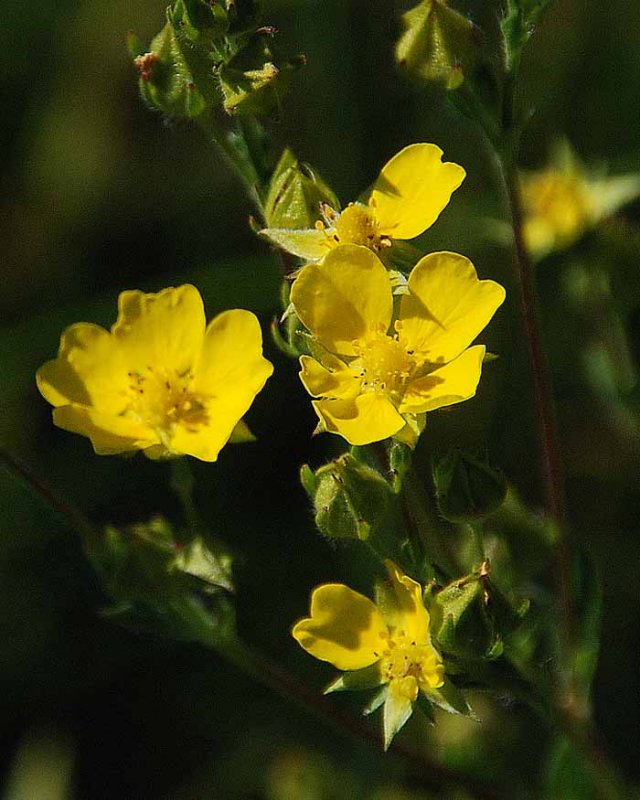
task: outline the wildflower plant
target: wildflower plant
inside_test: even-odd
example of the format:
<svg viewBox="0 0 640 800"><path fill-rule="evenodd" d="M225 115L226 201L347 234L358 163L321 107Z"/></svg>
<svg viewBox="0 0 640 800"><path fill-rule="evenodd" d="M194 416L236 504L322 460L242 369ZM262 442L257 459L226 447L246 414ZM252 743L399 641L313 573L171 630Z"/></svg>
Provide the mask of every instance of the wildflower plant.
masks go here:
<svg viewBox="0 0 640 800"><path fill-rule="evenodd" d="M282 263L282 306L272 325L273 344L297 362L318 423L334 458L299 472L317 527L339 558L348 550L353 580L310 585L309 616L276 620L283 640L341 671L324 692L372 690L365 714L382 707L382 746L420 759L420 772L440 776L438 790L454 786L470 797L497 797L483 767L476 782L470 775L407 748L410 716L438 724L447 713L480 720L473 707L478 690L499 697L508 709L525 706L546 726L551 763L582 771L591 797L628 798L614 767L596 747L589 700L596 664L600 590L596 573L585 553L574 552L569 538L549 376L542 344L531 255L570 245L582 232L638 192L637 178L588 180L575 160L562 170L525 177L520 192L519 138L528 118L515 93L522 54L547 4L546 0L506 0L492 30L485 31L444 0L424 0L404 15L404 30L395 48L399 74L433 86L453 113L469 116L492 158L510 214L513 249L501 255L514 268L513 292L498 283L495 259L448 250L424 253L419 238L451 203L451 214L465 215L454 194L466 176L465 166L444 159L445 145L409 141L385 163L370 190L341 209L334 189L287 146L278 158L269 127L274 116L288 113L282 100L306 58L281 54L275 29L259 20L256 4L237 0L175 0L167 9L165 25L147 47L130 33L128 46L144 103L167 119L194 122L221 154L245 191L258 247L276 251ZM243 419L262 390L269 403L273 365L263 354L261 323L251 311L231 308L206 321L202 295L188 283L150 293L127 289L119 295L117 320L110 330L81 321L63 331L58 355L37 370L37 388L53 409L54 425L89 439L97 455L143 455L172 465L150 465L181 502L182 522L164 519L151 510L145 520L100 528L56 498L9 454L3 460L73 521L110 601L103 613L114 622L212 648L248 675L359 737L380 742L379 732L341 717L338 698L322 699L320 686L300 687L287 671L251 647L235 617L233 560L229 542L212 529L201 509L189 458L214 463L227 443L255 438ZM525 499L531 494L493 466L493 455L481 446L467 453L453 427L441 426L443 408L455 420L459 404L491 410L476 394L481 379L495 387L509 376L500 352L488 354L496 312L509 325L521 313L511 337L528 359L539 449L541 496L538 506ZM375 601L351 588L366 580L375 585ZM562 775L539 796L562 798ZM241 489L250 497L252 475Z"/></svg>

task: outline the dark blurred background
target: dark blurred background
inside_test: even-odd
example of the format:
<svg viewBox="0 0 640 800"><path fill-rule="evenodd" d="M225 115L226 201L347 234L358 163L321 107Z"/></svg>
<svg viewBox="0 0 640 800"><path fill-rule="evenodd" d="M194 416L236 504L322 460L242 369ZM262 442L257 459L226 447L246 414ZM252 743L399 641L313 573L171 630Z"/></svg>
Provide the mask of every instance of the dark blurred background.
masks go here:
<svg viewBox="0 0 640 800"><path fill-rule="evenodd" d="M154 290L188 281L202 289L209 317L228 306L253 309L266 326L278 310L279 262L248 230L248 205L234 176L194 127L167 123L143 106L123 39L131 28L146 42L163 26L163 0L35 0L3 3L0 33L1 174L0 237L3 289L0 295L0 438L58 493L76 504L96 523L137 521L161 512L180 524L179 506L168 490L169 466L144 459L97 458L87 440L53 428L49 408L34 388L34 370L55 353L62 328L78 320L113 323L118 292L128 287ZM0 766L6 800L124 799L415 800L428 797L393 758L343 738L244 677L203 648L130 633L99 617L104 597L71 529L4 471L0 477ZM477 400L432 416L418 455L424 462L451 442L472 448L484 446L534 507L540 498L525 349L517 317L510 250L494 239L494 222L506 215L491 153L474 124L461 118L438 91L410 86L397 74L392 57L402 5L361 0L266 0L264 19L279 28L283 48L307 54L308 62L270 125L276 152L286 144L319 169L344 202L355 198L399 148L414 141L434 141L469 174L436 225L422 237L424 250L451 249L470 255L482 277L496 278L508 288L508 301L482 339L501 358L487 367ZM555 381L573 533L599 564L605 588L604 633L593 703L611 756L638 781L640 584L640 206L637 202L567 253L543 261L538 270L547 346ZM324 580L344 580L367 592L370 578L353 548L332 546L318 536L296 474L300 463L320 464L341 447L337 438L310 439L315 420L293 364L280 356L265 337L276 372L248 415L259 442L225 449L216 465L194 464L199 499L213 527L236 553L239 632L319 690L332 675L294 646L288 626L306 612L310 588ZM621 0L555 0L531 44L524 65L522 95L535 111L524 138L523 167L541 166L554 139L566 135L585 162L619 172L640 170L640 4ZM445 718L427 735L419 719L409 725L446 764L497 778L518 797L537 791L529 779L544 759L544 733L526 712L475 698L484 726ZM454 5L480 24L491 26L498 2L462 0ZM359 698L340 697L334 703L356 714Z"/></svg>

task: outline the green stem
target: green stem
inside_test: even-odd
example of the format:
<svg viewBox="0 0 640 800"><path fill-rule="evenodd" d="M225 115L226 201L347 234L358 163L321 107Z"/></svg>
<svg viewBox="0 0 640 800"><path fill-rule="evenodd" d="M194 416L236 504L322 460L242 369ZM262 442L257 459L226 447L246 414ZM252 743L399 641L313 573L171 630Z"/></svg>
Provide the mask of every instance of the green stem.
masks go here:
<svg viewBox="0 0 640 800"><path fill-rule="evenodd" d="M249 148L240 148L235 145L229 135L219 124L213 112L209 111L200 115L197 119L198 123L210 142L222 154L230 169L238 175L248 198L262 220L264 211L259 192L260 179L255 166L250 156ZM238 133L239 138L244 141L242 134Z"/></svg>

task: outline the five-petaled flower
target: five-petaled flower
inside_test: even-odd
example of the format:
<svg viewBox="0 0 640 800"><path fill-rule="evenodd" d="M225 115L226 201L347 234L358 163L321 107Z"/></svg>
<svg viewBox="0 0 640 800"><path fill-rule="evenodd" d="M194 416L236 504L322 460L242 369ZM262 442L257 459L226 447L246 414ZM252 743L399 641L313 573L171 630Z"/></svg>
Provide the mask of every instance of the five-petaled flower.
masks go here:
<svg viewBox="0 0 640 800"><path fill-rule="evenodd" d="M389 274L374 252L357 245L345 245L332 251L321 263L305 265L293 285L290 297L295 311L312 336L312 356L302 355L300 379L314 399L313 405L321 421L321 429L340 434L351 444L362 445L394 436L413 444L423 426L426 412L471 398L476 392L485 353L484 345L469 346L504 300L505 290L493 280L479 280L473 265L465 256L449 252L434 252L422 258L412 270L396 316Z"/></svg>
<svg viewBox="0 0 640 800"><path fill-rule="evenodd" d="M627 203L640 195L640 173L611 176L591 174L574 153L568 142L562 141L555 145L549 165L540 171L522 173L521 178L524 218L524 235L528 248L537 259L551 252L567 248L580 239L586 232Z"/></svg>
<svg viewBox="0 0 640 800"><path fill-rule="evenodd" d="M137 290L121 292L118 319L110 332L95 324L79 323L68 327L62 335L58 357L42 366L36 375L39 390L54 407L53 420L59 427L89 437L97 454L114 454L142 450L153 459L189 454L204 461L214 461L229 438L247 439L251 435L241 419L274 369L262 354L262 336L257 317L247 310L228 310L215 317L207 326L201 294L190 284L149 295Z"/></svg>
<svg viewBox="0 0 640 800"><path fill-rule="evenodd" d="M429 615L423 603L421 586L402 572L388 559L385 563L390 581L378 584L375 603L343 584L327 584L316 587L311 596L310 617L300 621L292 628L292 635L304 649L316 658L330 663L346 673L328 687L328 691L385 687L376 700L376 706L383 704L385 749L410 716L419 693L441 705L437 692L445 683L445 669L440 656L431 642Z"/></svg>
<svg viewBox="0 0 640 800"><path fill-rule="evenodd" d="M320 209L322 219L317 220L315 228L304 230L267 228L260 232L281 248L309 262L321 260L338 245L353 244L365 246L378 253L393 244L394 240L409 240L418 236L433 224L448 203L452 194L461 184L466 174L462 167L452 162L442 162L443 151L434 144L420 143L407 146L390 159L381 171L365 203L351 203L341 212L323 203Z"/></svg>

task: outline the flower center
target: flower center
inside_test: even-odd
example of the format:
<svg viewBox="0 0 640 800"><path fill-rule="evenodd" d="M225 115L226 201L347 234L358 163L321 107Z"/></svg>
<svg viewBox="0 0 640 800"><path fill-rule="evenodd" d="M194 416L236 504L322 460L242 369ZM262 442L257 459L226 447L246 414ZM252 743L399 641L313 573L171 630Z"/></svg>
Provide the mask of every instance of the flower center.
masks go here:
<svg viewBox="0 0 640 800"><path fill-rule="evenodd" d="M381 669L384 678L389 681L405 678L409 676L414 677L419 684L435 688L442 685L444 674L444 667L437 653L431 644L416 644L401 633L395 634L388 639L388 647L382 652Z"/></svg>
<svg viewBox="0 0 640 800"><path fill-rule="evenodd" d="M407 383L415 371L417 363L412 351L407 350L405 345L395 337L380 333L362 343L355 344L358 358L350 365L361 373L362 381L362 390L383 393L396 402L400 401L405 390Z"/></svg>
<svg viewBox="0 0 640 800"><path fill-rule="evenodd" d="M128 372L130 386L131 402L124 415L145 423L155 430L165 447L170 451L170 444L177 426L181 425L191 432L208 422L208 413L203 398L190 390L190 385L194 375L189 370L181 374L174 370L163 370L148 366L142 372Z"/></svg>
<svg viewBox="0 0 640 800"><path fill-rule="evenodd" d="M368 247L374 251L378 251L391 244L390 240L380 234L377 219L369 207L351 202L340 214L325 204L322 208L324 222L320 221L316 224L317 229L324 231L327 238L327 244L331 249L342 244L354 244Z"/></svg>

